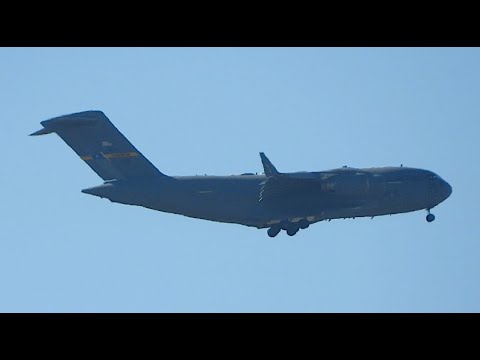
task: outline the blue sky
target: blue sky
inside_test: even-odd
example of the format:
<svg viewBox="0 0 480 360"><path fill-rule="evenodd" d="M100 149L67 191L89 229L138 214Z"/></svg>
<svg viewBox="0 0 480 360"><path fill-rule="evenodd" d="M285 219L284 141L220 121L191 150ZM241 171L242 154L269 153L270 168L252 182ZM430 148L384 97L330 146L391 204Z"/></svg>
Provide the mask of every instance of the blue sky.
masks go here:
<svg viewBox="0 0 480 360"><path fill-rule="evenodd" d="M0 107L3 129L0 133L3 155L0 243L0 312L480 312L480 238L478 220L480 56L479 48L0 48ZM79 191L102 182L58 136L27 137L41 127L39 122L54 116L92 109L103 110L118 129L162 171L170 175L210 174L223 175L263 171L258 153L263 150L280 171L321 170L347 165L357 167L400 165L434 170L453 186L453 196L433 210L437 220L430 224L425 221L425 211L370 219L342 220L318 223L290 238L283 233L271 240L264 230L200 220L107 202Z"/></svg>

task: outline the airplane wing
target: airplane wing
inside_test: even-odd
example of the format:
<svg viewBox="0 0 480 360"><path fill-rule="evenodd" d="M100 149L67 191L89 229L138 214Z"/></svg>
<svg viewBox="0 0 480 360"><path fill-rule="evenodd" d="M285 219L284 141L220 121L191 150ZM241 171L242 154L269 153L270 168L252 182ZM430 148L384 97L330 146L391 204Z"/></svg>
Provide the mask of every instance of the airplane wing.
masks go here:
<svg viewBox="0 0 480 360"><path fill-rule="evenodd" d="M303 194L315 194L321 192L328 191L328 187L325 180L335 175L326 173L316 174L308 172L290 173L280 173L262 151L260 155L266 176L266 180L260 184L259 201L269 198L275 198L289 196L297 196Z"/></svg>
<svg viewBox="0 0 480 360"><path fill-rule="evenodd" d="M267 177L265 181L260 184L259 201L270 198L274 198L290 196L298 196L304 194L308 194L312 195L324 191L324 181L319 178L292 177L284 173L283 175Z"/></svg>
<svg viewBox="0 0 480 360"><path fill-rule="evenodd" d="M263 152L260 152L260 155L263 167L264 167L264 172L266 176L275 176L280 174L275 167L266 156Z"/></svg>

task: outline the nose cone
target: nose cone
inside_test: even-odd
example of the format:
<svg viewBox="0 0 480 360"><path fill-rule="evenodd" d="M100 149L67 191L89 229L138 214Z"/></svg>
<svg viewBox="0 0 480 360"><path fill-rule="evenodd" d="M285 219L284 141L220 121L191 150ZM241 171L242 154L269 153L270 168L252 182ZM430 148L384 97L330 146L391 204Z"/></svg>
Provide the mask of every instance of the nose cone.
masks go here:
<svg viewBox="0 0 480 360"><path fill-rule="evenodd" d="M441 181L441 194L443 199L442 201L446 199L451 195L452 191L452 187L446 181L442 180Z"/></svg>
<svg viewBox="0 0 480 360"><path fill-rule="evenodd" d="M452 193L452 189L451 185L446 182L446 185L448 189L447 191L448 191L447 199Z"/></svg>

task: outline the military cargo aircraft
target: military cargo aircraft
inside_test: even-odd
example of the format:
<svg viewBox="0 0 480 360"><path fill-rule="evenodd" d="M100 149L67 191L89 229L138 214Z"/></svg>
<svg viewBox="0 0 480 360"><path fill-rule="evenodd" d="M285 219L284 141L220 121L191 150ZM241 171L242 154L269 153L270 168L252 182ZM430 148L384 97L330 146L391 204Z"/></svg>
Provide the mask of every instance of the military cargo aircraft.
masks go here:
<svg viewBox="0 0 480 360"><path fill-rule="evenodd" d="M264 153L260 153L264 174L249 173L227 176L168 176L162 173L127 140L101 111L86 111L57 117L41 122L44 128L31 134L35 136L56 133L104 180L103 184L81 190L85 193L108 199L112 202L140 206L160 211L219 222L234 223L259 228L268 228L268 236L275 237L282 229L291 236L319 221L343 218L369 217L410 212L420 210L427 210L426 220L431 223L436 217L429 211L450 196L452 189L448 183L432 171L406 167L378 167L361 169L348 167L322 171L283 173L278 171Z"/></svg>

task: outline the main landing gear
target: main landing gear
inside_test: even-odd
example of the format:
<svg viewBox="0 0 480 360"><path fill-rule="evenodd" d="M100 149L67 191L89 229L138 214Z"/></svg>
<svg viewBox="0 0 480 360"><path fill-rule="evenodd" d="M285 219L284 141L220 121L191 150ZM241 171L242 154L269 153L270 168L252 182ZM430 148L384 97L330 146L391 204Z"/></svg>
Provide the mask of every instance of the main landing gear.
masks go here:
<svg viewBox="0 0 480 360"><path fill-rule="evenodd" d="M427 222L433 222L435 219L435 215L430 213L430 209L427 209L428 213L428 215L426 217Z"/></svg>
<svg viewBox="0 0 480 360"><path fill-rule="evenodd" d="M292 227L289 227L286 231L289 236L293 236L299 231L299 227L295 226L290 226Z"/></svg>
<svg viewBox="0 0 480 360"><path fill-rule="evenodd" d="M268 236L273 237L277 236L281 230L285 230L288 236L294 236L300 229L304 229L308 228L310 224L307 220L303 219L296 223L294 223L287 221L285 221L279 224L275 225L274 225L267 230L267 232Z"/></svg>
<svg viewBox="0 0 480 360"><path fill-rule="evenodd" d="M268 236L272 237L272 238L276 236L281 230L280 226L276 225L275 225L270 228L269 228L267 232Z"/></svg>

